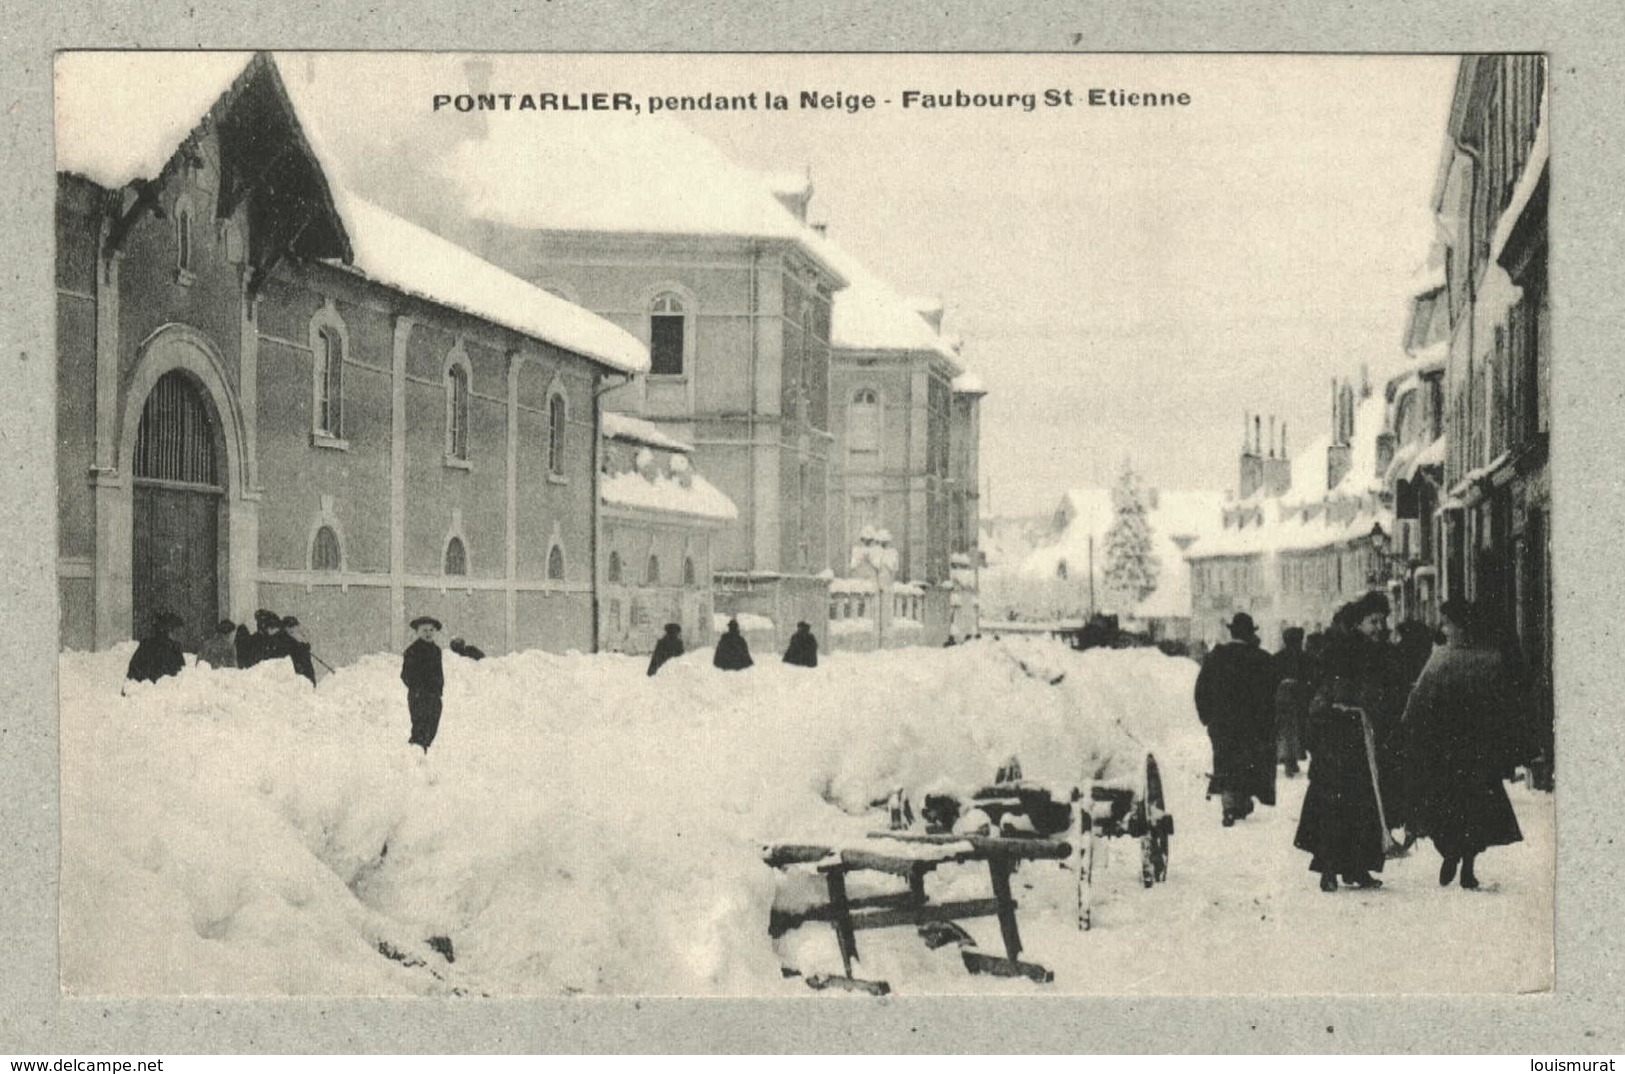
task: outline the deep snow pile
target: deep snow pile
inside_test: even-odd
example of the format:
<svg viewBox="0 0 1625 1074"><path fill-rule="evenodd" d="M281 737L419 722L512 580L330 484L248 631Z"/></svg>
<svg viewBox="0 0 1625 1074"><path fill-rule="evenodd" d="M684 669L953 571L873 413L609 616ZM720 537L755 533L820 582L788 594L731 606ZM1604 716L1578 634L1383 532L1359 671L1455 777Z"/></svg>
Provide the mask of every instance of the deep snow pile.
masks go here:
<svg viewBox="0 0 1625 1074"><path fill-rule="evenodd" d="M793 991L764 932L777 878L757 857L763 840L848 833L873 821L860 815L895 787L972 786L1016 754L1032 779L1133 781L1148 749L1195 726L1189 700L1196 665L1151 651L1074 653L1050 642L984 644L828 656L816 670L787 668L767 653L746 673L715 672L707 649L688 654L647 679L642 658L528 653L474 663L447 654L446 714L427 766L409 748L398 656L372 656L311 686L280 662L241 672L199 669L119 695L130 648L62 658L63 985L76 994L544 993L730 994ZM426 944L430 937L449 937L456 959L450 963Z"/></svg>

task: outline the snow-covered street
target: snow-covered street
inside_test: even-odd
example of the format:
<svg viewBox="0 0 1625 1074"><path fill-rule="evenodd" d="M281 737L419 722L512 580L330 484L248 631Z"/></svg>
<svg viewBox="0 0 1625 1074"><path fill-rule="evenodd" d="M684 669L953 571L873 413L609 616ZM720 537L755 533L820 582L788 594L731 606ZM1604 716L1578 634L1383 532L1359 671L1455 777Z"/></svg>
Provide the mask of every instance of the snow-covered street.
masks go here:
<svg viewBox="0 0 1625 1074"><path fill-rule="evenodd" d="M1150 650L1073 652L1051 642L985 642L954 648L829 655L816 671L787 668L769 653L743 674L714 672L707 649L684 656L650 680L640 658L527 653L476 663L447 656L446 720L425 766L409 748L398 656L376 655L310 686L281 661L238 673L198 669L118 695L130 649L62 656L62 984L72 994L808 995L804 982L780 974L785 961L809 972L840 967L832 930L812 923L773 945L767 919L783 877L759 861L763 841L828 837L884 823L869 805L898 786L911 794L984 782L1013 753L1032 779L1132 781L1147 749L1158 755L1176 828L1168 883L1141 888L1137 842L1116 839L1097 866L1093 930L1075 930L1072 876L1053 864L1029 863L1015 875L1025 956L1055 970L1052 985L967 975L952 946L930 952L909 927L860 933L863 976L885 978L898 993L1404 993L1537 991L1551 986L1553 799L1512 787L1526 842L1483 857L1483 891L1440 890L1429 845L1389 864L1382 891L1321 893L1291 838L1305 782L1282 780L1282 803L1226 830L1203 793L1208 748L1189 699L1197 665ZM952 865L931 883L985 895L985 869ZM991 918L966 923L984 946L997 946Z"/></svg>

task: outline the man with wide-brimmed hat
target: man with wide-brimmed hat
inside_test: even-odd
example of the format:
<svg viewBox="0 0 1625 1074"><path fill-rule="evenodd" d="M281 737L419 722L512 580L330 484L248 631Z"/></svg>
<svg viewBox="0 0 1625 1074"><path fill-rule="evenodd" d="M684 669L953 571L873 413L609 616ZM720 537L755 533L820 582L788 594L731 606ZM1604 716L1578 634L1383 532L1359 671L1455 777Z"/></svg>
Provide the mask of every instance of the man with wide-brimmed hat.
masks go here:
<svg viewBox="0 0 1625 1074"><path fill-rule="evenodd" d="M155 615L149 633L140 642L127 667L127 680L154 682L161 678L177 674L185 667L184 654L176 635L185 623L179 616L167 611L161 611Z"/></svg>
<svg viewBox="0 0 1625 1074"><path fill-rule="evenodd" d="M1252 811L1254 800L1274 806L1276 741L1274 711L1276 677L1270 657L1261 647L1256 625L1249 614L1238 611L1227 626L1233 640L1216 647L1205 659L1195 685L1195 701L1199 718L1208 731L1212 747L1212 769L1208 793L1220 795L1223 805L1223 825L1229 827Z"/></svg>
<svg viewBox="0 0 1625 1074"><path fill-rule="evenodd" d="M417 636L404 651L401 679L407 688L411 727L410 744L420 746L426 754L436 735L441 716L444 678L441 650L435 639L443 624L432 616L419 616L409 624Z"/></svg>

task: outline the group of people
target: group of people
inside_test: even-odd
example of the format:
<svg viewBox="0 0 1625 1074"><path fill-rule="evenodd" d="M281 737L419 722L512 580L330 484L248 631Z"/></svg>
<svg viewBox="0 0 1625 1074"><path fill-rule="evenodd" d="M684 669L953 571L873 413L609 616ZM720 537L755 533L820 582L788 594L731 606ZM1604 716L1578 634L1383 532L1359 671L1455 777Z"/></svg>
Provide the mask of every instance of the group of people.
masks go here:
<svg viewBox="0 0 1625 1074"><path fill-rule="evenodd" d="M1522 837L1503 783L1533 752L1519 700L1522 685L1515 655L1503 648L1480 612L1463 600L1442 606L1442 644L1425 624L1407 620L1389 639L1390 603L1381 592L1373 592L1338 609L1330 628L1307 645L1301 628L1283 630L1283 650L1266 654L1251 616L1239 612L1228 625L1233 641L1216 647L1205 659L1195 687L1196 708L1213 746L1209 791L1222 799L1222 824L1228 828L1251 813L1255 802L1274 806L1277 764L1293 777L1307 755L1309 781L1293 845L1309 854L1322 891L1382 886L1374 874L1400 846L1393 833L1403 830L1405 845L1427 836L1441 856L1440 884L1477 888L1476 856L1488 847L1518 842Z"/></svg>
<svg viewBox="0 0 1625 1074"><path fill-rule="evenodd" d="M198 662L216 669L249 668L268 661L288 659L296 672L314 684L316 679L312 649L298 619L291 615L285 617L266 609L255 611L255 630L251 633L245 624L235 624L229 619L221 619L212 633L198 648ZM186 624L181 617L169 611L160 611L154 617L149 632L139 643L127 667L127 680L154 682L161 678L179 673L186 664L180 635Z"/></svg>
<svg viewBox="0 0 1625 1074"><path fill-rule="evenodd" d="M754 666L747 639L742 634L737 619L730 619L724 634L719 637L713 657L713 666L722 670L741 670ZM811 668L817 667L818 644L808 622L799 622L783 656L783 663ZM648 676L654 676L665 663L685 652L679 623L667 623L664 628L664 634L657 642L647 669Z"/></svg>

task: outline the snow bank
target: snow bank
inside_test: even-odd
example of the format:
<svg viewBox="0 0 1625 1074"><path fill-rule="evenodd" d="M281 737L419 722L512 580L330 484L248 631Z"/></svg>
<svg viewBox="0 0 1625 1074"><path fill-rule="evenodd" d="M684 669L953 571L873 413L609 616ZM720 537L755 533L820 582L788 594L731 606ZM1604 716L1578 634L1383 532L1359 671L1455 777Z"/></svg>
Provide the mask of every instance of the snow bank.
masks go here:
<svg viewBox="0 0 1625 1074"><path fill-rule="evenodd" d="M648 678L638 658L527 653L475 662L447 659L446 717L426 766L409 747L398 657L376 655L328 676L314 689L280 663L240 672L190 668L177 677L119 693L130 649L62 656L63 857L62 884L63 986L74 994L755 994L805 991L784 979L765 931L776 878L757 858L762 841L850 832L891 788L977 784L1014 753L1033 779L1133 778L1146 749L1195 721L1188 700L1196 665L1151 651L1075 653L1050 641L966 644L952 649L827 655L816 670L789 668L770 658L745 673L717 674L699 649ZM430 937L450 938L455 963L428 947Z"/></svg>

